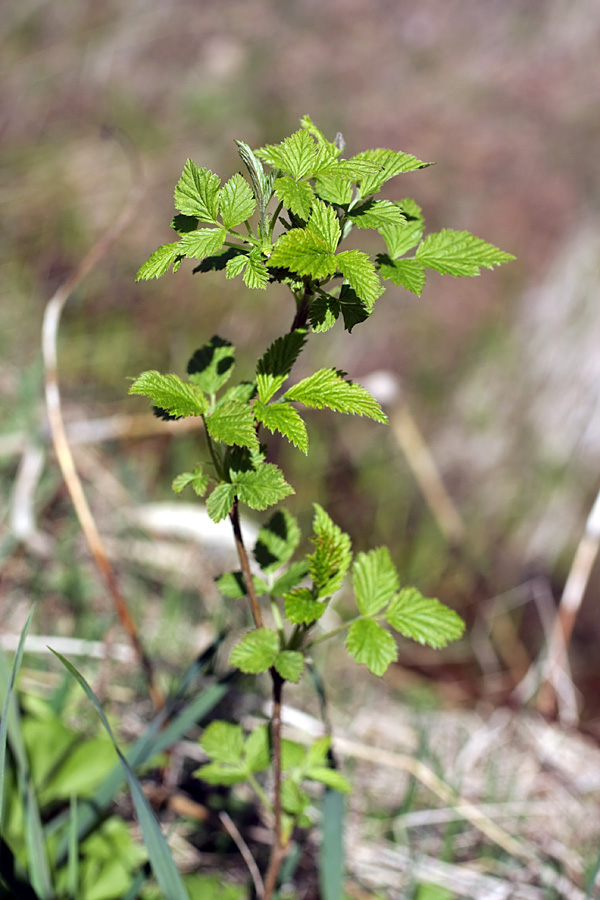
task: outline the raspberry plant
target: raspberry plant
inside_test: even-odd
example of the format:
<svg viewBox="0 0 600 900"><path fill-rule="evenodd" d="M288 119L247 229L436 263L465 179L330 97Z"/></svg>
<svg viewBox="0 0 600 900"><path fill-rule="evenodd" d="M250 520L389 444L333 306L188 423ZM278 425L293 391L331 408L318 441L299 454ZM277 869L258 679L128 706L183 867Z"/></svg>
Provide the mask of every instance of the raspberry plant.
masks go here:
<svg viewBox="0 0 600 900"><path fill-rule="evenodd" d="M437 648L462 636L463 623L454 611L410 586L403 586L386 547L352 555L351 541L320 505L315 505L311 553L299 559L293 558L302 538L296 519L283 507L273 512L261 529L252 553L260 574L253 574L240 527L241 509L268 510L295 492L278 466L268 460L267 436L278 432L303 454L310 448L302 407L369 417L382 426L388 420L376 399L339 369L324 367L295 383L291 372L308 339L341 323L349 333L370 318L388 280L420 296L429 269L454 276L474 276L514 257L466 231L445 230L425 235L422 211L412 199L376 199L387 181L430 165L407 153L386 149L368 150L346 159L341 134L332 142L305 116L300 129L279 144L253 150L241 140L236 143L248 177L236 172L223 186L218 175L188 159L174 193L177 214L171 223L178 240L160 246L140 268L136 280L159 278L172 268L175 273L186 259L199 260L193 272L223 271L226 279L242 278L249 290L265 290L276 281L288 286L294 304L291 329L272 343L258 360L253 379L232 384L236 350L227 339L214 335L189 359L186 379L152 370L137 376L129 391L152 399L156 414L166 418L201 416L205 428L206 460L174 478L173 489L178 494L188 487L206 500L207 511L215 523L229 516L241 568L217 579L224 598L247 600L254 626L242 635L230 654L229 664L248 674L270 673L273 697L272 722L245 736L240 725L216 720L205 729L201 742L209 760L196 774L211 784L250 782L273 824L273 847L265 879L264 900L270 900L294 826L308 824L306 781L319 782L342 793L351 790L347 781L330 763L330 738L317 739L308 749L282 738L281 707L283 685L300 681L313 647L343 632L349 655L380 677L397 657L396 633ZM319 620L350 572L357 614L334 631L320 631ZM374 230L382 237L382 250L373 258L359 249L339 249L353 228ZM271 768L274 788L270 797L261 783L260 773Z"/></svg>

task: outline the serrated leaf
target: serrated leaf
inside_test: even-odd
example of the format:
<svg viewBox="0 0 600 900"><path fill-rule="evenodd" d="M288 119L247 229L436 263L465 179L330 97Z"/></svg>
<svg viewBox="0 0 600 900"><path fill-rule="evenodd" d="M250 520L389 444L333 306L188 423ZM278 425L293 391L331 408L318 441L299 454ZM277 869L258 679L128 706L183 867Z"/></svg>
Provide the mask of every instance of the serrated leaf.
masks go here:
<svg viewBox="0 0 600 900"><path fill-rule="evenodd" d="M205 168L199 167L189 158L186 163L181 177L175 188L174 197L176 208L183 214L196 217L201 222L216 223L218 213L220 182L219 176Z"/></svg>
<svg viewBox="0 0 600 900"><path fill-rule="evenodd" d="M153 278L158 278L165 274L179 253L179 242L161 245L156 251L154 251L145 263L141 266L136 275L136 282L143 280L149 280Z"/></svg>
<svg viewBox="0 0 600 900"><path fill-rule="evenodd" d="M426 163L409 154L384 148L377 149L365 151L357 155L354 160L375 164L379 167L379 171L362 178L360 182L361 197L366 197L370 194L377 193L385 182L399 174L421 169L432 164Z"/></svg>
<svg viewBox="0 0 600 900"><path fill-rule="evenodd" d="M258 450L259 446L255 428L253 412L249 406L237 400L230 400L217 407L205 420L208 432L213 439L229 445L235 445Z"/></svg>
<svg viewBox="0 0 600 900"><path fill-rule="evenodd" d="M400 257L410 250L417 246L421 239L423 231L423 226L421 221L411 222L400 225L387 225L379 230L383 237L392 260Z"/></svg>
<svg viewBox="0 0 600 900"><path fill-rule="evenodd" d="M310 624L318 620L323 614L326 608L326 603L315 600L313 593L310 589L304 588L298 588L285 594L284 598L285 610L285 617L293 624Z"/></svg>
<svg viewBox="0 0 600 900"><path fill-rule="evenodd" d="M239 500L254 509L263 510L275 504L286 497L294 493L294 489L286 482L282 472L274 463L263 463L254 470L235 473L236 492Z"/></svg>
<svg viewBox="0 0 600 900"><path fill-rule="evenodd" d="M254 548L254 558L264 572L270 573L278 569L290 559L299 543L301 535L297 520L286 510L282 509L275 512L260 530Z"/></svg>
<svg viewBox="0 0 600 900"><path fill-rule="evenodd" d="M237 384L228 389L219 400L217 405L219 405L230 400L238 400L243 403L248 403L256 395L256 386L255 382L248 382L244 381Z"/></svg>
<svg viewBox="0 0 600 900"><path fill-rule="evenodd" d="M248 594L244 577L241 571L225 573L216 579L216 584L221 594L228 599L237 600L242 599ZM263 580L257 576L253 576L253 582L255 590L258 595L264 594L269 592L267 586Z"/></svg>
<svg viewBox="0 0 600 900"><path fill-rule="evenodd" d="M315 187L315 192L322 200L341 206L347 206L352 200L353 194L352 183L352 179L331 175L320 175L316 178Z"/></svg>
<svg viewBox="0 0 600 900"><path fill-rule="evenodd" d="M260 401L265 405L287 379L295 362L303 348L308 336L305 329L297 329L277 339L272 343L257 364L257 387Z"/></svg>
<svg viewBox="0 0 600 900"><path fill-rule="evenodd" d="M299 382L286 392L284 399L291 401L298 401L309 407L319 409L328 408L338 412L368 417L382 423L387 423L387 417L378 403L365 388L345 379L342 374L334 369L324 368Z"/></svg>
<svg viewBox="0 0 600 900"><path fill-rule="evenodd" d="M235 364L235 347L228 341L215 334L211 339L194 352L187 365L187 372L192 382L200 387L208 394L214 394L228 381L232 374Z"/></svg>
<svg viewBox="0 0 600 900"><path fill-rule="evenodd" d="M272 433L278 431L303 453L308 454L308 439L305 423L297 411L289 403L279 402L266 406L259 402L254 405L254 413L257 420Z"/></svg>
<svg viewBox="0 0 600 900"><path fill-rule="evenodd" d="M418 642L436 648L444 647L451 641L459 639L464 631L464 622L454 611L432 598L426 598L415 588L404 588L391 603L386 612L386 619L393 628L405 636Z"/></svg>
<svg viewBox="0 0 600 900"><path fill-rule="evenodd" d="M306 760L307 769L324 766L327 760L332 741L331 736L327 735L316 739L309 748Z"/></svg>
<svg viewBox="0 0 600 900"><path fill-rule="evenodd" d="M467 231L455 231L451 229L443 229L442 231L428 235L416 251L416 259L423 265L444 274L470 277L477 276L481 267L491 269L496 265L516 259L515 257L486 242Z"/></svg>
<svg viewBox="0 0 600 900"><path fill-rule="evenodd" d="M231 652L229 659L229 664L238 668L246 674L259 674L272 667L279 651L279 639L276 631L265 628L260 628L244 635L242 639L237 643Z"/></svg>
<svg viewBox="0 0 600 900"><path fill-rule="evenodd" d="M297 651L281 651L277 656L274 663L275 668L284 680L295 683L298 682L304 670L305 662L303 654Z"/></svg>
<svg viewBox="0 0 600 900"><path fill-rule="evenodd" d="M250 218L254 213L256 201L248 184L241 174L236 173L226 183L220 191L220 215L226 229L230 229Z"/></svg>
<svg viewBox="0 0 600 900"><path fill-rule="evenodd" d="M226 278L231 279L240 275L244 270L248 262L248 254L239 254L229 259L226 265Z"/></svg>
<svg viewBox="0 0 600 900"><path fill-rule="evenodd" d="M245 765L234 766L216 762L211 762L200 767L193 772L194 777L202 780L212 785L221 785L228 786L241 783L247 780L248 774Z"/></svg>
<svg viewBox="0 0 600 900"><path fill-rule="evenodd" d="M235 247L228 247L225 251L204 258L199 265L192 269L193 273L205 273L211 271L221 271L226 269L227 264L230 260L239 256L245 257L246 253L243 249Z"/></svg>
<svg viewBox="0 0 600 900"><path fill-rule="evenodd" d="M355 325L363 322L372 314L364 302L359 298L354 290L349 285L343 284L341 290L339 297L339 301L345 329L350 333Z"/></svg>
<svg viewBox="0 0 600 900"><path fill-rule="evenodd" d="M204 473L202 466L198 466L191 472L186 472L182 473L175 478L172 483L172 489L176 494L180 494L188 485L191 485L195 493L199 496L204 496L209 483L209 476Z"/></svg>
<svg viewBox="0 0 600 900"><path fill-rule="evenodd" d="M409 222L419 222L423 225L424 219L421 207L411 198L407 197L397 202Z"/></svg>
<svg viewBox="0 0 600 900"><path fill-rule="evenodd" d="M246 739L244 750L244 760L247 767L250 772L258 772L269 768L271 761L271 756L269 735L269 731L267 725L260 725L254 729Z"/></svg>
<svg viewBox="0 0 600 900"><path fill-rule="evenodd" d="M243 274L244 283L251 289L265 289L269 279L269 273L263 259L261 251L255 248L250 253L247 258L247 264Z"/></svg>
<svg viewBox="0 0 600 900"><path fill-rule="evenodd" d="M390 664L397 659L397 647L393 637L388 631L372 619L360 619L353 623L347 635L346 644L348 651L357 663L364 664L375 675L382 676Z"/></svg>
<svg viewBox="0 0 600 900"><path fill-rule="evenodd" d="M290 564L286 572L276 579L270 592L274 596L282 596L293 590L308 574L308 564L306 560L300 560Z"/></svg>
<svg viewBox="0 0 600 900"><path fill-rule="evenodd" d="M352 787L345 777L335 769L323 766L324 767L315 767L308 770L306 774L306 778L323 784L332 789L344 793L352 793Z"/></svg>
<svg viewBox="0 0 600 900"><path fill-rule="evenodd" d="M315 514L313 521L313 535L311 540L315 548L313 553L307 557L310 575L317 593L317 599L329 596L340 588L352 560L351 545L350 537L337 526L322 507L318 504L314 504Z"/></svg>
<svg viewBox="0 0 600 900"><path fill-rule="evenodd" d="M215 761L235 764L241 761L244 744L244 734L240 725L218 720L210 723L205 729L200 740L200 744L209 758Z"/></svg>
<svg viewBox="0 0 600 900"><path fill-rule="evenodd" d="M358 250L340 252L335 258L337 267L359 297L365 302L367 309L371 311L376 300L383 292L379 278L372 262L366 254Z"/></svg>
<svg viewBox="0 0 600 900"><path fill-rule="evenodd" d="M129 395L140 395L149 397L157 407L168 412L174 418L204 415L208 409L208 402L203 392L198 386L183 381L175 374L162 374L155 370L151 370L143 373L135 379L129 390Z"/></svg>
<svg viewBox="0 0 600 900"><path fill-rule="evenodd" d="M226 235L225 229L217 228L202 229L183 235L178 245L179 253L188 258L193 258L197 259L202 258L218 251L223 245Z"/></svg>
<svg viewBox="0 0 600 900"><path fill-rule="evenodd" d="M288 137L278 145L268 145L255 152L258 156L274 167L280 169L297 180L308 177L313 174L316 158L317 149L314 140L306 130L301 129Z"/></svg>
<svg viewBox="0 0 600 900"><path fill-rule="evenodd" d="M353 565L353 586L359 611L363 615L372 615L378 612L388 604L399 588L398 576L387 547L381 547L365 553L358 553Z"/></svg>
<svg viewBox="0 0 600 900"><path fill-rule="evenodd" d="M376 201L371 198L364 203L354 208L349 216L352 222L360 229L380 229L386 226L401 226L406 223L405 217L399 206L391 201L383 200Z"/></svg>
<svg viewBox="0 0 600 900"><path fill-rule="evenodd" d="M379 264L379 271L383 277L419 296L421 295L426 279L425 267L417 259L405 259L392 261L386 256L381 255L376 258Z"/></svg>
<svg viewBox="0 0 600 900"><path fill-rule="evenodd" d="M316 279L324 278L333 274L336 269L336 258L330 249L326 240L314 231L296 228L284 233L275 244L269 262L272 266L286 268L300 276L309 275Z"/></svg>
<svg viewBox="0 0 600 900"><path fill-rule="evenodd" d="M289 814L295 817L301 814L310 805L310 798L295 782L290 779L285 779L281 786L281 798L282 808Z"/></svg>
<svg viewBox="0 0 600 900"><path fill-rule="evenodd" d="M274 182L274 191L277 197L284 205L288 209L297 216L304 220L308 220L315 197L314 191L310 183L305 181L299 182L288 176L278 177Z"/></svg>
<svg viewBox="0 0 600 900"><path fill-rule="evenodd" d="M306 764L306 750L303 744L283 737L281 751L281 759L282 771L287 772L294 770L297 772L304 769Z"/></svg>
<svg viewBox="0 0 600 900"><path fill-rule="evenodd" d="M309 319L313 333L324 333L331 329L335 324L340 312L340 304L337 298L330 295L326 295L318 294L310 304L309 313Z"/></svg>
<svg viewBox="0 0 600 900"><path fill-rule="evenodd" d="M333 208L320 200L315 200L310 217L307 225L307 229L314 232L322 238L326 243L328 248L331 252L335 252L341 237L341 231L338 218Z"/></svg>
<svg viewBox="0 0 600 900"><path fill-rule="evenodd" d="M206 506L207 512L212 521L217 523L226 517L232 509L235 498L235 488L232 484L222 483L213 489L207 501Z"/></svg>

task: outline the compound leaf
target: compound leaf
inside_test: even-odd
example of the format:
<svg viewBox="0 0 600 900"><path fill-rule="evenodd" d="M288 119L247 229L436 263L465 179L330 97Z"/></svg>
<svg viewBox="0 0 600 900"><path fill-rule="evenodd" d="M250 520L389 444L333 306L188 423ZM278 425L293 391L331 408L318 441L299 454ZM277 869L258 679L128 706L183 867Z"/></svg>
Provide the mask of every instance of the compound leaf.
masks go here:
<svg viewBox="0 0 600 900"><path fill-rule="evenodd" d="M315 200L307 227L307 229L319 235L326 243L328 248L331 252L335 251L340 240L341 235L341 231L338 218L333 208L319 200Z"/></svg>
<svg viewBox="0 0 600 900"><path fill-rule="evenodd" d="M486 242L467 231L457 231L450 229L443 229L442 231L428 235L417 249L415 258L423 265L444 274L472 277L478 275L480 267L491 269L496 265L515 259L515 257Z"/></svg>
<svg viewBox="0 0 600 900"><path fill-rule="evenodd" d="M325 766L310 768L305 775L307 779L321 783L334 790L344 793L352 793L352 788L349 782L341 773L334 769Z"/></svg>
<svg viewBox="0 0 600 900"><path fill-rule="evenodd" d="M377 298L383 293L380 281L374 266L368 255L358 250L340 252L335 258L337 267L359 297L365 302L367 309L371 311Z"/></svg>
<svg viewBox="0 0 600 900"><path fill-rule="evenodd" d="M217 523L226 517L231 511L235 498L235 489L234 485L227 483L223 483L214 488L207 500L206 506L207 512L212 521Z"/></svg>
<svg viewBox="0 0 600 900"><path fill-rule="evenodd" d="M308 573L308 564L306 560L300 560L290 564L286 572L276 579L271 590L272 596L282 596L290 592L305 578Z"/></svg>
<svg viewBox="0 0 600 900"><path fill-rule="evenodd" d="M165 274L180 252L178 242L161 245L156 251L154 251L145 263L141 266L136 275L136 282L143 280L149 280L153 278L158 278Z"/></svg>
<svg viewBox="0 0 600 900"><path fill-rule="evenodd" d="M259 402L254 404L254 413L257 420L272 433L278 431L303 453L308 454L308 440L306 426L300 415L289 403L279 402L266 406Z"/></svg>
<svg viewBox="0 0 600 900"><path fill-rule="evenodd" d="M298 682L303 672L305 664L304 655L300 652L287 650L279 653L275 659L274 665L281 677L288 681L296 683Z"/></svg>
<svg viewBox="0 0 600 900"><path fill-rule="evenodd" d="M172 489L176 494L180 494L188 485L191 485L195 493L199 496L204 496L209 483L209 476L204 473L202 466L198 466L191 472L186 472L182 473L175 478L172 483Z"/></svg>
<svg viewBox="0 0 600 900"><path fill-rule="evenodd" d="M353 195L352 184L352 179L331 175L320 175L316 178L315 187L316 194L323 200L341 206L347 206L352 200Z"/></svg>
<svg viewBox="0 0 600 900"><path fill-rule="evenodd" d="M386 181L399 174L424 168L432 164L423 162L410 154L383 148L365 151L357 155L352 161L361 161L371 163L378 166L378 171L363 177L360 182L360 189L362 197L378 192Z"/></svg>
<svg viewBox="0 0 600 900"><path fill-rule="evenodd" d="M189 158L185 164L183 172L176 186L174 194L175 206L181 213L195 217L201 222L216 223L217 219L219 203L220 179L216 174L207 169L199 167Z"/></svg>
<svg viewBox="0 0 600 900"><path fill-rule="evenodd" d="M451 641L459 639L464 631L464 622L454 611L432 598L426 598L415 588L404 588L391 603L386 612L386 618L390 625L406 637L435 648L443 647Z"/></svg>
<svg viewBox="0 0 600 900"><path fill-rule="evenodd" d="M389 664L397 659L397 647L393 637L388 631L372 619L360 619L353 623L347 635L346 644L348 651L357 663L365 664L372 673L378 676L382 676L388 668Z"/></svg>
<svg viewBox="0 0 600 900"><path fill-rule="evenodd" d="M279 652L279 639L276 631L265 628L259 628L244 635L231 652L229 659L229 663L247 674L259 674L272 667Z"/></svg>
<svg viewBox="0 0 600 900"><path fill-rule="evenodd" d="M387 547L382 547L372 550L367 553L358 553L353 565L353 586L358 608L361 614L366 616L375 614L390 602L399 588L398 576Z"/></svg>
<svg viewBox="0 0 600 900"><path fill-rule="evenodd" d="M256 772L266 770L270 765L271 758L268 726L264 725L260 725L253 730L246 739L244 750L244 760L248 770L251 772Z"/></svg>
<svg viewBox="0 0 600 900"><path fill-rule="evenodd" d="M263 510L275 504L286 497L294 493L294 489L287 483L280 469L274 463L263 463L253 470L235 473L236 492L241 502L257 510Z"/></svg>
<svg viewBox="0 0 600 900"><path fill-rule="evenodd" d="M396 204L390 201L384 200L375 201L371 199L357 207L354 208L349 216L352 222L360 229L366 229L370 228L379 229L385 226L401 226L406 223L405 217L400 207Z"/></svg>
<svg viewBox="0 0 600 900"><path fill-rule="evenodd" d="M298 182L288 176L284 176L276 179L273 186L276 196L284 205L288 209L297 216L304 220L308 220L315 197L313 189L310 183L305 181Z"/></svg>
<svg viewBox="0 0 600 900"><path fill-rule="evenodd" d="M199 259L214 253L222 247L226 236L226 229L218 228L202 229L183 235L179 243L179 253L189 258L194 258Z"/></svg>
<svg viewBox="0 0 600 900"><path fill-rule="evenodd" d="M307 588L298 588L285 594L284 598L285 610L285 617L293 624L310 624L319 619L325 611L326 607L326 603L318 601L314 598L313 592Z"/></svg>
<svg viewBox="0 0 600 900"><path fill-rule="evenodd" d="M421 221L410 221L400 225L387 225L379 230L388 248L391 259L397 259L413 248L417 246L421 239L423 231L423 225Z"/></svg>
<svg viewBox="0 0 600 900"><path fill-rule="evenodd" d="M192 382L200 387L208 394L214 394L228 381L232 374L235 363L235 347L228 341L215 334L211 339L194 352L187 365L187 372Z"/></svg>
<svg viewBox="0 0 600 900"><path fill-rule="evenodd" d="M244 283L251 289L265 289L269 279L269 272L263 260L261 250L254 248L246 258L247 264L243 276Z"/></svg>
<svg viewBox="0 0 600 900"><path fill-rule="evenodd" d="M314 231L296 228L285 233L280 237L275 245L270 258L270 265L285 268L301 276L309 275L316 279L324 278L333 274L336 269L336 259L327 242L323 237Z"/></svg>
<svg viewBox="0 0 600 900"><path fill-rule="evenodd" d="M157 407L168 412L170 416L175 418L204 415L208 409L208 402L203 392L198 386L183 381L175 374L162 374L155 370L150 370L143 373L135 379L129 390L129 394L146 396L150 398Z"/></svg>
<svg viewBox="0 0 600 900"><path fill-rule="evenodd" d="M209 758L215 761L235 764L241 762L244 745L244 734L241 726L236 724L218 720L210 723L205 729L200 740L200 744Z"/></svg>
<svg viewBox="0 0 600 900"><path fill-rule="evenodd" d="M286 510L282 509L275 512L260 530L254 548L254 557L264 572L269 573L278 569L290 559L299 543L301 535L297 520Z"/></svg>
<svg viewBox="0 0 600 900"><path fill-rule="evenodd" d="M238 254L227 260L226 267L226 278L229 279L236 277L242 273L247 265L248 261L248 254Z"/></svg>
<svg viewBox="0 0 600 900"><path fill-rule="evenodd" d="M339 589L352 560L351 543L349 536L336 525L322 507L318 504L314 504L315 512L313 523L313 536L311 540L315 548L314 552L308 556L309 572L317 593L317 599L329 596Z"/></svg>
<svg viewBox="0 0 600 900"><path fill-rule="evenodd" d="M299 382L286 392L284 399L291 401L298 401L309 407L320 409L327 408L343 413L366 416L382 423L387 423L387 417L378 403L365 388L345 379L340 371L324 368Z"/></svg>
<svg viewBox="0 0 600 900"><path fill-rule="evenodd" d="M257 363L257 387L260 401L265 405L286 380L307 339L307 332L303 329L297 329L275 340Z"/></svg>
<svg viewBox="0 0 600 900"><path fill-rule="evenodd" d="M425 283L426 277L425 269L421 262L416 259L405 259L392 261L387 256L379 255L377 259L379 266L379 271L383 277L398 285L420 297Z"/></svg>
<svg viewBox="0 0 600 900"><path fill-rule="evenodd" d="M214 440L222 442L230 446L235 445L255 450L259 449L252 410L248 405L237 400L229 400L216 408L213 413L206 417L206 426L209 433Z"/></svg>
<svg viewBox="0 0 600 900"><path fill-rule="evenodd" d="M221 785L228 786L241 783L247 780L248 774L246 766L242 763L235 765L214 762L203 765L193 772L194 776L212 785Z"/></svg>
<svg viewBox="0 0 600 900"><path fill-rule="evenodd" d="M316 161L317 151L315 142L307 130L301 129L284 139L279 145L268 145L255 152L258 156L273 166L292 176L296 180L309 177L313 174Z"/></svg>
<svg viewBox="0 0 600 900"><path fill-rule="evenodd" d="M348 285L344 284L341 289L339 297L339 301L345 329L350 333L355 325L364 321L370 316L371 311L357 295L355 291Z"/></svg>
<svg viewBox="0 0 600 900"><path fill-rule="evenodd" d="M226 183L220 191L220 215L226 229L230 229L250 218L254 212L256 201L248 184L241 174L236 173Z"/></svg>

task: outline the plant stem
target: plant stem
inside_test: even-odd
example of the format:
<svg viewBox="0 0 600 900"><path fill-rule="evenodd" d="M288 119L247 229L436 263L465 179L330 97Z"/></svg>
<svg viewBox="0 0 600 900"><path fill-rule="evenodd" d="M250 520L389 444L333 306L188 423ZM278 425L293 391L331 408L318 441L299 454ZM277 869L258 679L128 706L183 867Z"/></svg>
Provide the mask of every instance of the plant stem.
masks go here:
<svg viewBox="0 0 600 900"><path fill-rule="evenodd" d="M277 879L287 848L283 842L281 825L282 815L281 795L282 775L281 736L282 725L281 720L282 694L284 680L275 669L270 669L273 685L273 707L271 727L272 731L272 757L274 776L274 796L273 800L274 820L274 837L270 860L265 879L265 888L262 900L271 900L277 885Z"/></svg>
<svg viewBox="0 0 600 900"><path fill-rule="evenodd" d="M297 310L289 332L299 329L305 328L307 324L311 296L313 295L314 291L310 283L306 283L305 290L303 295L297 306Z"/></svg>
<svg viewBox="0 0 600 900"><path fill-rule="evenodd" d="M238 554L245 582L252 613L256 628L263 628L263 623L262 616L253 580L248 557L243 540L240 525L238 500L236 497L231 511L229 515L233 530Z"/></svg>

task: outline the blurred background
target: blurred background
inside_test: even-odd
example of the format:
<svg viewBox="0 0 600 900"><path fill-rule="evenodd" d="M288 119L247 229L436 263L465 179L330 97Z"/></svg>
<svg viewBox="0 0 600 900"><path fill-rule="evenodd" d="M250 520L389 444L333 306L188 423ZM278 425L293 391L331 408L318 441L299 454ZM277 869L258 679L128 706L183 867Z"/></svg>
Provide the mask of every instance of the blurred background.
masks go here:
<svg viewBox="0 0 600 900"><path fill-rule="evenodd" d="M391 407L421 435L456 511L450 529L415 477L412 452L393 429L316 414L309 418L313 452L308 463L279 446L276 453L297 492L290 507L308 525L316 498L353 538L356 549L388 543L405 581L461 611L474 638L440 655L407 647L395 677L400 687L433 678L454 703L507 700L543 645L542 618L558 602L600 483L600 178L600 7L595 0L421 0L420 4L374 0L234 0L101 2L22 0L5 4L0 21L1 79L0 385L2 394L0 540L3 631L18 630L32 598L38 598L37 631L101 639L114 621L112 606L92 566L49 444L44 412L40 335L44 305L127 204L132 185L144 185L135 220L68 300L59 334L59 372L65 418L72 428L102 420L105 425L73 448L99 528L146 637L168 657L190 652L220 603L211 584L218 553L203 537L193 546L164 513L150 523L147 504L174 502L169 483L193 458L198 435L132 434L109 423L148 408L126 396L129 379L148 367L183 373L189 355L215 332L237 344L239 377L250 377L252 361L291 322L292 310L285 291L247 292L215 273L192 276L190 265L157 282L135 284L135 272L156 246L171 240L172 190L188 156L226 178L241 167L232 141L239 137L254 147L283 139L306 112L330 138L342 131L349 156L371 146L401 149L437 165L390 182L385 197L411 196L423 207L428 229L463 228L516 255L517 261L473 280L430 275L421 300L390 284L372 319L349 337L338 326L327 336L315 336L301 366L337 365L359 381L383 369L399 389ZM571 658L587 730L600 734L597 649L600 632L597 570L576 621ZM34 517L23 526L18 507L23 501ZM24 472L27 452L39 468Z"/></svg>

